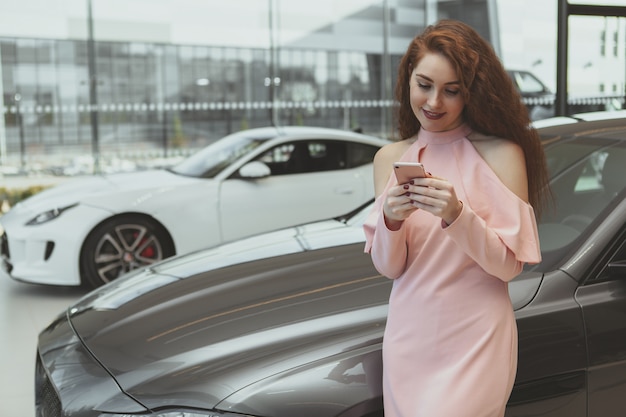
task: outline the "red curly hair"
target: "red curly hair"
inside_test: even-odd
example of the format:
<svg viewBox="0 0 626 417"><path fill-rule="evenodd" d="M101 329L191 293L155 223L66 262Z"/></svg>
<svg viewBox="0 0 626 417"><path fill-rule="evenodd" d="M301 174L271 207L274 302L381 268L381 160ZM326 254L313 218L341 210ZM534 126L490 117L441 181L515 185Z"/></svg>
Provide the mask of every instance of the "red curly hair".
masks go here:
<svg viewBox="0 0 626 417"><path fill-rule="evenodd" d="M426 53L438 53L445 57L453 67L460 83L460 91L465 103L462 117L465 123L477 132L513 141L519 145L524 151L528 176L529 201L539 215L546 202L546 196L549 192L547 170L543 148L536 130L530 127L531 120L518 92L492 47L470 25L454 20L442 20L428 27L412 40L406 52L400 61L395 92L396 99L399 103L396 114L399 134L403 140L417 134L421 126L411 107L409 84L412 70Z"/></svg>

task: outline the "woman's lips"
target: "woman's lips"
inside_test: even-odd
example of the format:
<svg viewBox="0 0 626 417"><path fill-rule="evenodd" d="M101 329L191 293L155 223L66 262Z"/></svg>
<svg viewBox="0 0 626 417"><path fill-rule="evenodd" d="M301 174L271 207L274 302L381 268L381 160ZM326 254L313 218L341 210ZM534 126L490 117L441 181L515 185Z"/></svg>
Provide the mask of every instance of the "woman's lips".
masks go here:
<svg viewBox="0 0 626 417"><path fill-rule="evenodd" d="M446 114L444 113L437 113L428 111L424 109L422 109L423 113L424 113L425 117L431 120L437 120L441 118Z"/></svg>

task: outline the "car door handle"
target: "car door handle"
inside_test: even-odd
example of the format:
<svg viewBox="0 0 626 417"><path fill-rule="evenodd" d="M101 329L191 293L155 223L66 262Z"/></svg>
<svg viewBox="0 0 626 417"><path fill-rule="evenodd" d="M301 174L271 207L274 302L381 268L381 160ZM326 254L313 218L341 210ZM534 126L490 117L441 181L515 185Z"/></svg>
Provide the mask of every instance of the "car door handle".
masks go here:
<svg viewBox="0 0 626 417"><path fill-rule="evenodd" d="M334 189L334 190L336 194L347 195L353 194L354 193L354 189L349 187L338 187Z"/></svg>

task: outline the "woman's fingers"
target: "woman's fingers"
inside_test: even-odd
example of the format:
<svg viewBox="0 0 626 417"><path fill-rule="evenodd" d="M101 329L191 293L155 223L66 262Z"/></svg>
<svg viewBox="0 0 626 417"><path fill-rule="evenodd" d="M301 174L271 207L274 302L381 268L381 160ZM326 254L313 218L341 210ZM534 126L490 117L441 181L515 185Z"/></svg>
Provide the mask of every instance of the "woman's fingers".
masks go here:
<svg viewBox="0 0 626 417"><path fill-rule="evenodd" d="M454 217L454 215L458 215L459 202L453 185L445 179L438 177L415 179L408 189L412 203L416 207L427 211L439 217L449 219Z"/></svg>

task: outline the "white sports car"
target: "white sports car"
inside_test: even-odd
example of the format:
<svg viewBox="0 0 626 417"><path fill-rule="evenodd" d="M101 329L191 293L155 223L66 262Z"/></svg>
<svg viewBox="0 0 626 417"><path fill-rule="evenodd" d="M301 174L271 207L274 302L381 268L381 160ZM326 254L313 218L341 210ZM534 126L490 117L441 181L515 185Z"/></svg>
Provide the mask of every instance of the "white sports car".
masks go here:
<svg viewBox="0 0 626 417"><path fill-rule="evenodd" d="M4 268L13 279L42 284L100 286L131 270L169 257L267 231L342 215L356 208L373 197L373 155L387 140L342 130L302 127L248 129L222 138L172 168L76 179L44 191L21 202L0 218L1 248Z"/></svg>

